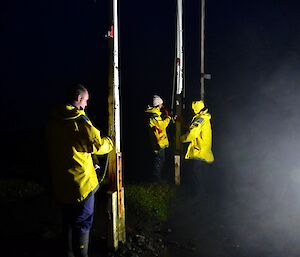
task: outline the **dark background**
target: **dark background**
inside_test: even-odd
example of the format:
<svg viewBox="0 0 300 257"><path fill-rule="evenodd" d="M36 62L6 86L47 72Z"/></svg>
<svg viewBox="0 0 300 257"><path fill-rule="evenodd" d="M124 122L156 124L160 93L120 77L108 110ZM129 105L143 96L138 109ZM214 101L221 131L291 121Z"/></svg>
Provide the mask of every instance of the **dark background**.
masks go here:
<svg viewBox="0 0 300 257"><path fill-rule="evenodd" d="M216 160L211 169L214 182L221 201L229 207L225 216L228 222L239 220L239 225L231 227L237 238L248 242L250 253L265 253L277 243L278 253L299 253L296 247L300 237L300 181L299 166L300 138L299 129L300 35L300 2L291 0L227 1L207 0L206 25L206 72L212 74L212 80L206 82L206 103L212 115L213 135L213 149ZM109 1L34 1L7 1L1 4L1 123L2 161L1 176L32 178L43 181L47 164L43 133L50 111L60 99L63 89L72 82L80 82L88 86L91 96L88 112L95 125L107 134L107 105L108 43L105 35L109 27ZM144 110L151 101L152 94L160 94L169 107L171 103L175 39L175 0L147 1L128 0L120 2L120 61L122 120L122 146L124 158L124 179L137 179L147 171L147 157L145 153ZM185 1L184 33L185 37L185 72L187 100L186 119L190 117L190 102L200 95L200 59L199 48L200 0ZM237 200L244 208L236 209L230 205ZM262 243L260 251L254 251L253 243Z"/></svg>

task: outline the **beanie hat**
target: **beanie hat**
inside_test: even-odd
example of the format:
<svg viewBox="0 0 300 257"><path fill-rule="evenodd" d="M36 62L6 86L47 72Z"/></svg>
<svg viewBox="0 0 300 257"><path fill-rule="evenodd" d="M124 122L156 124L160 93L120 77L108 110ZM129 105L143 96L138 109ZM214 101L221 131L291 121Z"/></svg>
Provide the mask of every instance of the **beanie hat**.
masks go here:
<svg viewBox="0 0 300 257"><path fill-rule="evenodd" d="M201 100L199 101L193 101L192 104L192 109L194 110L195 114L199 113L205 106L203 101Z"/></svg>
<svg viewBox="0 0 300 257"><path fill-rule="evenodd" d="M153 106L155 107L160 105L163 104L163 101L161 97L157 95L154 95L153 98Z"/></svg>

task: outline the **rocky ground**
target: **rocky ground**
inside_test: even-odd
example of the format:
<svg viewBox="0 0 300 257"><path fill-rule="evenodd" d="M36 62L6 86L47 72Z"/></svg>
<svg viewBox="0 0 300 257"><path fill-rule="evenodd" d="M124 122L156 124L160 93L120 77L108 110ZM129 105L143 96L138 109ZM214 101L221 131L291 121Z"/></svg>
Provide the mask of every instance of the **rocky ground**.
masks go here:
<svg viewBox="0 0 300 257"><path fill-rule="evenodd" d="M60 256L61 248L61 221L59 208L49 192L35 183L19 180L6 180L0 182L1 189L0 196L1 209L0 216L0 241L2 252L5 256L18 257L24 256L37 257ZM90 257L108 256L112 257L131 256L160 256L164 250L165 246L161 229L161 223L156 221L147 219L146 213L136 211L136 207L132 208L127 206L126 211L127 226L126 230L127 237L126 244L120 244L119 250L116 252L107 248L106 207L106 190L103 186L96 194L96 201L94 227L91 234Z"/></svg>
<svg viewBox="0 0 300 257"><path fill-rule="evenodd" d="M300 257L299 237L290 237L284 229L285 223L282 222L282 217L278 214L277 227L267 219L277 214L267 213L267 217L262 216L259 211L247 205L247 202L239 201L232 195L209 194L206 198L188 192L182 187L176 190L176 194L171 203L168 219L163 222L159 222L138 214L134 208L126 206L127 224L127 237L126 244L121 246L117 252L109 251L106 246L105 199L105 193L100 191L97 195L94 229L92 235L90 257L198 257ZM60 225L60 215L58 206L53 200L50 194L36 187L34 191L38 194L23 189L12 192L9 198L5 195L1 195L0 230L1 256L22 257L22 256L39 257L59 256L61 248ZM295 235L299 235L296 229Z"/></svg>

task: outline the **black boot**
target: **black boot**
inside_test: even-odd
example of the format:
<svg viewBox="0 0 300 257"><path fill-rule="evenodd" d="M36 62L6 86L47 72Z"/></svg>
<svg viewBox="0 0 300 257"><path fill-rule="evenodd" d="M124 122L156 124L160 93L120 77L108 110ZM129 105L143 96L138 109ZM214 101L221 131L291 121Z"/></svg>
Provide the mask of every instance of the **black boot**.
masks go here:
<svg viewBox="0 0 300 257"><path fill-rule="evenodd" d="M63 228L63 256L66 257L74 257L72 243L72 231L71 226L65 225Z"/></svg>
<svg viewBox="0 0 300 257"><path fill-rule="evenodd" d="M89 232L85 232L87 233L73 234L73 238L72 242L74 255L76 257L88 257L89 239Z"/></svg>

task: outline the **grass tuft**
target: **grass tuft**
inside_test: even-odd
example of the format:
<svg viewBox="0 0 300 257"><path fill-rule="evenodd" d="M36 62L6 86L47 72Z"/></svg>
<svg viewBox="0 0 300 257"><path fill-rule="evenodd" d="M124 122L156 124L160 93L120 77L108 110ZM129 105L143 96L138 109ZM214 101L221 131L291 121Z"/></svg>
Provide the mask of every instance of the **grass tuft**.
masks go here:
<svg viewBox="0 0 300 257"><path fill-rule="evenodd" d="M32 181L28 181L15 179L2 179L4 180L0 180L0 202L12 202L29 198L39 195L44 192L44 188L42 187L38 184Z"/></svg>
<svg viewBox="0 0 300 257"><path fill-rule="evenodd" d="M144 222L151 221L153 224L153 221L158 222L163 222L167 220L169 213L169 206L171 201L175 195L175 188L172 186L164 184L130 184L125 186L125 195L126 207L128 211L130 209L129 213L134 213L135 218L139 218L134 222Z"/></svg>

